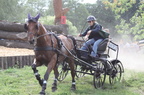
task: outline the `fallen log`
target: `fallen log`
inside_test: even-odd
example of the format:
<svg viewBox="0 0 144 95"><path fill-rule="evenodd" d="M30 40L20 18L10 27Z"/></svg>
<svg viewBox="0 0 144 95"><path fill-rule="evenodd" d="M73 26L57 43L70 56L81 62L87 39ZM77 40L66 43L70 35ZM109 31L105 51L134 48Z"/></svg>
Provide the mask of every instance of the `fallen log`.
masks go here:
<svg viewBox="0 0 144 95"><path fill-rule="evenodd" d="M27 40L27 36L26 32L20 32L22 33L15 32L11 32L1 31L0 29L0 38L3 39L16 40L28 41Z"/></svg>
<svg viewBox="0 0 144 95"><path fill-rule="evenodd" d="M22 48L33 49L34 46L30 44L27 42L22 42L14 41L4 40L0 40L0 46L2 46L14 48Z"/></svg>
<svg viewBox="0 0 144 95"><path fill-rule="evenodd" d="M21 41L7 40L5 39L0 39L0 46L2 46L14 48L22 48L33 49L34 47L33 43L32 45L28 43L28 41L23 42L25 41L21 42L23 41ZM81 46L84 41L80 39L76 39L78 49L79 48L81 47Z"/></svg>
<svg viewBox="0 0 144 95"><path fill-rule="evenodd" d="M26 32L26 30L24 28L24 24L19 23L15 23L4 21L0 21L0 30L4 31L13 32ZM67 30L68 32L67 28L68 30L68 25L64 24L65 25L44 25L47 30L50 31L56 31L58 33L68 33Z"/></svg>
<svg viewBox="0 0 144 95"><path fill-rule="evenodd" d="M0 21L0 30L12 32L20 32L27 31L24 29L24 25L19 23L15 23L4 21Z"/></svg>
<svg viewBox="0 0 144 95"><path fill-rule="evenodd" d="M47 31L51 31L55 32L59 34L63 33L68 34L68 25L66 24L62 24L64 25L44 25L44 27L45 27Z"/></svg>

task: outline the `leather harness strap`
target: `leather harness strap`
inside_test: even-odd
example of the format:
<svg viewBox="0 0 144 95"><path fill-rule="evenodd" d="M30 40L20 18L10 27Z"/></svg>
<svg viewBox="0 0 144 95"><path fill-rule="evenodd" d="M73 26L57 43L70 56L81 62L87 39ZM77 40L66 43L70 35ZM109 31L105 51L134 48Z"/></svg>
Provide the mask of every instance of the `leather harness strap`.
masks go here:
<svg viewBox="0 0 144 95"><path fill-rule="evenodd" d="M56 39L58 44L58 48L54 48L53 45L53 41L51 39L52 45L52 46L39 47L35 46L37 47L34 47L34 51L52 51L50 50L58 52L57 51L58 49L59 51L62 46L62 41L53 33L47 33L49 34L45 34L38 37L37 39L41 37L47 35L51 35L49 36L53 35Z"/></svg>

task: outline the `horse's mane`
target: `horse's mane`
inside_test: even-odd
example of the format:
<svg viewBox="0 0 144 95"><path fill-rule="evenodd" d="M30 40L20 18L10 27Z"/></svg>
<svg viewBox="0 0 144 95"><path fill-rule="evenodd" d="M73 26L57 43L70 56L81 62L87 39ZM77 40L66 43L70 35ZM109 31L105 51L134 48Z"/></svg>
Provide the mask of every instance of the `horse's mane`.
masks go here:
<svg viewBox="0 0 144 95"><path fill-rule="evenodd" d="M67 37L71 39L72 39L74 46L75 51L77 47L77 44L75 38L72 36L68 35Z"/></svg>
<svg viewBox="0 0 144 95"><path fill-rule="evenodd" d="M45 29L44 25L39 22L39 25L40 31L44 31L47 32L46 27Z"/></svg>

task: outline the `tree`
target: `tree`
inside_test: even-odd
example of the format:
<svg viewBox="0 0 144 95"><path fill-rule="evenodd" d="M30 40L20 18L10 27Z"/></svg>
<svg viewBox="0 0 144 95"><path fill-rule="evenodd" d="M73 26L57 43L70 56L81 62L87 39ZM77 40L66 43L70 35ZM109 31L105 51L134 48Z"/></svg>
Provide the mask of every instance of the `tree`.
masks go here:
<svg viewBox="0 0 144 95"><path fill-rule="evenodd" d="M33 15L37 15L35 14L40 13L44 16L46 15L46 11L45 13L46 9L47 11L46 6L50 3L46 1L48 0L43 0L43 2L40 1L42 0L1 0L0 3L1 1L0 6L0 11L1 15L0 16L0 20L6 20L12 22L23 22L24 24L26 17L27 19L27 14L30 13Z"/></svg>
<svg viewBox="0 0 144 95"><path fill-rule="evenodd" d="M23 16L22 13L23 15L23 11L21 10L23 10L21 6L19 4L19 0L1 0L0 3L1 1L0 6L0 12L1 16L0 14L0 20L5 20L14 22L18 22L21 21L21 16Z"/></svg>
<svg viewBox="0 0 144 95"><path fill-rule="evenodd" d="M115 0L112 2L107 1L109 0L105 0L104 2L108 7L112 9L116 16L114 17L118 20L116 21L119 21L118 25L116 25L116 30L117 28L118 33L122 34L123 36L128 35L131 37L131 40L137 40L144 39L144 27L143 29L144 25L144 5L142 0Z"/></svg>
<svg viewBox="0 0 144 95"><path fill-rule="evenodd" d="M86 17L87 19L88 15L94 15L97 19L100 24L105 28L109 28L111 32L111 35L116 35L115 28L116 23L114 11L113 13L112 11L109 7L108 9L107 6L105 6L101 0L97 0L96 3L92 4L87 3L87 4L78 3L80 2L76 0L63 0L64 4L64 6L68 7L70 10L67 15L67 17L73 24L73 25L77 27L79 32L84 28L82 27L87 28L85 27L84 26L86 22Z"/></svg>
<svg viewBox="0 0 144 95"><path fill-rule="evenodd" d="M87 10L85 5L78 2L81 0L77 1L79 0L63 0L64 6L69 8L70 9L66 16L67 16L67 19L71 21L73 25L77 27L78 31L79 32L80 32L86 21L86 19L89 14Z"/></svg>
<svg viewBox="0 0 144 95"><path fill-rule="evenodd" d="M44 24L53 25L53 22L55 18L53 17L55 16L47 16L40 18L40 22L42 22ZM74 25L73 27L73 25L68 19L67 22L68 26L69 24L68 34L75 35L76 35L77 29Z"/></svg>
<svg viewBox="0 0 144 95"><path fill-rule="evenodd" d="M102 25L104 28L108 28L110 30L110 34L113 36L117 34L115 30L116 20L115 19L115 15L113 11L112 13L112 10L106 6L105 5L101 0L96 0L98 1L94 4L86 4L86 7L88 11L91 15L94 15L97 19L98 23Z"/></svg>
<svg viewBox="0 0 144 95"><path fill-rule="evenodd" d="M45 16L49 13L46 13L46 11L48 8L47 9L49 2L48 0L42 0L44 1L38 0L27 0L25 4L24 3L23 8L25 8L25 11L27 14L30 13L33 15L37 15L35 14L40 13L42 17L43 16Z"/></svg>
<svg viewBox="0 0 144 95"><path fill-rule="evenodd" d="M67 8L62 8L62 0L53 0L53 5L55 16L55 24L60 24L61 20L61 17L64 16L65 16L65 14L70 10Z"/></svg>

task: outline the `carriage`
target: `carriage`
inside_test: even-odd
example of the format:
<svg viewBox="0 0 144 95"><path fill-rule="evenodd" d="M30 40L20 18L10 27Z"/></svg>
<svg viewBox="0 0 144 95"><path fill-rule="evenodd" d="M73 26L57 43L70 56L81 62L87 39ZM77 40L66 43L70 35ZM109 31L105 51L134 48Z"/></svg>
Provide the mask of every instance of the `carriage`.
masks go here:
<svg viewBox="0 0 144 95"><path fill-rule="evenodd" d="M114 84L116 81L120 81L122 74L124 71L123 66L120 60L118 60L118 53L119 49L118 45L111 41L109 41L110 39L108 38L104 39L99 45L98 50L99 58L97 58L93 60L89 59L88 55L89 55L92 49L89 46L89 51L85 51L79 50L79 49L76 45L77 43L74 37L70 36L62 35L57 35L51 31L47 31L46 28L37 20L41 17L39 13L36 17L31 17L30 13L28 16L28 21L24 26L24 27L27 31L27 35L28 41L32 44L34 44L34 51L35 55L34 60L32 66L31 66L35 76L39 83L41 87L40 95L45 95L45 91L47 87L47 82L49 78L49 76L52 70L54 70L54 74L55 76L52 88L52 92L57 90L57 80L61 81L65 78L68 73L69 70L71 70L71 74L72 80L71 90L76 90L75 78L75 74L77 77L81 77L87 74L92 75L93 75L94 88L98 88L103 87L104 83L105 83L106 75L110 76L109 77L110 84ZM38 72L37 67L44 65L48 68L47 69L42 80L39 73ZM112 50L116 52L116 56L114 59L110 59L109 51Z"/></svg>
<svg viewBox="0 0 144 95"><path fill-rule="evenodd" d="M105 82L106 76L110 77L109 78L109 83L112 85L121 80L122 76L122 73L124 73L124 69L122 64L120 60L118 59L119 47L117 44L109 40L112 40L108 38L106 38L99 44L98 49L98 53L99 57L94 60L91 60L89 57L90 53L92 49L91 46L90 46L88 51L81 50L78 48L76 49L76 53L77 54L73 55L75 59L75 69L76 75L78 78L82 77L86 74L88 75L92 75L93 77L93 84L95 88L102 88ZM64 80L68 73L70 69L68 63L67 64L64 60L63 62L59 67L59 75L58 80L60 81ZM110 51L114 51L115 53L115 58L110 58ZM80 40L76 41L79 42Z"/></svg>

